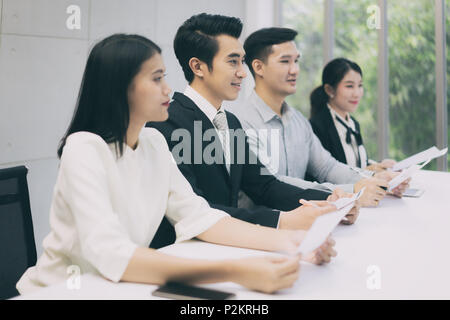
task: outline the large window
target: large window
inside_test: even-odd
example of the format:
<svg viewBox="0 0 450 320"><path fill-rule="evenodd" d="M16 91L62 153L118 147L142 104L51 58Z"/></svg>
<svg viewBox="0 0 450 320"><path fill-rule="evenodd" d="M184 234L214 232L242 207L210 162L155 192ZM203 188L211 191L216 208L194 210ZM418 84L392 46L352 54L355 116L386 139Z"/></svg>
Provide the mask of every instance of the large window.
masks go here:
<svg viewBox="0 0 450 320"><path fill-rule="evenodd" d="M325 18L332 22L334 33L334 42L327 45L333 47L333 57L345 57L358 63L363 70L364 96L355 115L361 125L363 136L369 155L372 159L379 160L377 155L387 149L390 157L399 160L437 144L436 99L436 80L435 15L435 1L387 0L387 43L389 80L389 123L378 124L377 119L377 110L382 110L385 106L377 106L383 99L378 96L378 84L384 79L378 79L379 60L378 56L381 31L369 26L368 21L370 14L367 9L372 6L378 7L380 1L372 0L362 0L356 1L348 0L282 0L283 26L290 27L299 31L298 44L302 54L300 62L301 72L297 94L288 99L289 103L303 112L305 116L309 116L309 94L314 87L320 84L324 52L324 24ZM450 1L446 1L446 42L450 44ZM381 126L388 126L389 138L377 142L377 136L382 130ZM333 14L326 17L324 11L325 1L333 7ZM450 78L450 53L447 48L447 84ZM450 142L450 117L447 117L448 127L447 133L441 131L442 136L447 135ZM447 111L450 116L450 91L447 86ZM427 165L427 169L437 169L437 160ZM450 158L448 158L448 168L450 171Z"/></svg>
<svg viewBox="0 0 450 320"><path fill-rule="evenodd" d="M388 2L388 37L389 59L389 96L390 108L389 112L390 126L389 156L400 159L425 149L436 144L436 115L435 36L434 1L421 1L397 0ZM436 164L434 160L427 168L436 170Z"/></svg>
<svg viewBox="0 0 450 320"><path fill-rule="evenodd" d="M320 71L323 65L323 52L322 54L324 25L323 20L323 0L305 0L301 1L295 0L284 0L282 5L283 21L284 26L294 29L298 31L298 35L296 39L297 45L301 55L300 62L300 71L296 94L288 97L287 102L294 107L301 111L309 119L310 109L309 96L311 92L316 86L320 85L321 79Z"/></svg>
<svg viewBox="0 0 450 320"><path fill-rule="evenodd" d="M362 68L363 76L364 96L356 112L353 116L360 122L362 135L370 159L376 159L377 155L377 120L376 116L377 106L377 54L378 50L377 35L377 28L369 28L367 23L368 17L367 8L373 4L373 0L361 0L357 1L347 0L335 1L334 7L335 25L335 43L334 56L347 58L357 63Z"/></svg>

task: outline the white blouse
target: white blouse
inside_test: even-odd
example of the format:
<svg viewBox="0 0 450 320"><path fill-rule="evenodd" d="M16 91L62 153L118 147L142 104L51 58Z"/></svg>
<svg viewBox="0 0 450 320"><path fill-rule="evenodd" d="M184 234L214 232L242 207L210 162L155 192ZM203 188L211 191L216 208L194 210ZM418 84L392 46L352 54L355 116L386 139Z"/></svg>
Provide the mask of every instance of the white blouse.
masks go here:
<svg viewBox="0 0 450 320"><path fill-rule="evenodd" d="M222 218L229 215L224 212L211 208L205 200L194 193L191 186L180 172L169 150L165 139L155 128L144 128L141 132L137 148L133 150L125 145L123 157L117 158L114 144L107 144L100 136L86 132L74 133L67 138L53 195L50 216L51 233L43 240L44 251L35 266L28 269L17 283L17 289L22 294L68 279L71 266L75 265L84 273L94 273L116 282L120 280L134 252L137 247L148 247L165 215L174 226L178 242L195 237L209 228Z"/></svg>
<svg viewBox="0 0 450 320"><path fill-rule="evenodd" d="M348 165L352 167L357 167L357 161L358 155L360 158L361 168L364 169L367 165L367 153L364 145L358 146L354 135L351 135L351 144L346 143L346 136L347 130L335 117L339 117L347 126L356 131L356 127L354 122L349 115L348 119L343 118L329 105L327 105L329 109L340 139L345 155Z"/></svg>

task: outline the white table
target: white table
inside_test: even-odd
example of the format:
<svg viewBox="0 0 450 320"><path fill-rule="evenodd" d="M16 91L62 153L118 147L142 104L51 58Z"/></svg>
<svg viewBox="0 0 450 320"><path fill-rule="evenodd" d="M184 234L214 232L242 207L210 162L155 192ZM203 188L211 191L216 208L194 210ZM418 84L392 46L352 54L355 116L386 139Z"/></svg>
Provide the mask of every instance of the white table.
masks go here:
<svg viewBox="0 0 450 320"><path fill-rule="evenodd" d="M351 226L339 225L333 233L338 255L332 262L324 266L317 266L302 262L300 277L293 288L270 295L253 292L233 283L222 283L204 286L235 292L238 299L450 299L450 257L449 253L450 239L450 173L427 171L421 171L414 176L411 187L418 187L427 190L420 198L406 198L400 199L389 197L383 200L377 208L362 208L357 223ZM18 299L158 299L150 294L157 286L128 283L113 283L97 276L87 274L82 276L80 290L68 289L67 284L63 283L46 288L32 294L18 297ZM220 259L272 254L266 252L215 245L193 240L163 248L163 252L184 257L208 259Z"/></svg>

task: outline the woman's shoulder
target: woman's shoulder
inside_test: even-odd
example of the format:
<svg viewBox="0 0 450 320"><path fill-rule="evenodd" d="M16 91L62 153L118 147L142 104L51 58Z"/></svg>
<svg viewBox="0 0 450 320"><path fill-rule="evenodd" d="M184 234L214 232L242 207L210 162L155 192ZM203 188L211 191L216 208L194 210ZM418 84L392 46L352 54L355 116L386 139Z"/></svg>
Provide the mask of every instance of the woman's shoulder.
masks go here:
<svg viewBox="0 0 450 320"><path fill-rule="evenodd" d="M81 131L70 134L67 138L63 151L62 157L67 158L69 154L78 158L83 157L81 158L89 157L89 155L96 156L108 156L112 155L111 151L108 145L102 137L96 134L89 132Z"/></svg>
<svg viewBox="0 0 450 320"><path fill-rule="evenodd" d="M144 127L141 132L140 135L140 139L144 146L145 145L150 145L155 147L156 148L161 148L168 149L167 141L166 140L162 133L157 130L157 129L149 127Z"/></svg>
<svg viewBox="0 0 450 320"><path fill-rule="evenodd" d="M330 110L329 112L328 108L324 108L312 116L309 120L312 126L316 128L326 127L330 125L330 120L332 120Z"/></svg>
<svg viewBox="0 0 450 320"><path fill-rule="evenodd" d="M80 131L71 134L67 137L66 144L74 144L95 143L100 144L103 143L107 144L106 143L100 136L91 132L84 131Z"/></svg>

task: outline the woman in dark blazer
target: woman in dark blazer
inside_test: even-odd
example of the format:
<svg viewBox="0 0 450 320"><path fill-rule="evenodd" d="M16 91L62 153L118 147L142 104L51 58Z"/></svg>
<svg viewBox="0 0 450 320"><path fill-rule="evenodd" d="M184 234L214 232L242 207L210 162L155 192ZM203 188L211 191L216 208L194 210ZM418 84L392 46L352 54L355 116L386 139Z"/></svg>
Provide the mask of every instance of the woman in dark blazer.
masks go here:
<svg viewBox="0 0 450 320"><path fill-rule="evenodd" d="M322 85L313 90L310 97L311 107L311 116L310 120L313 130L325 148L339 161L352 166L374 171L379 171L394 166L392 165L396 162L387 158L380 163L373 163L369 165L368 155L364 146L358 121L349 114L355 112L363 95L362 74L361 68L355 63L349 60L342 58L338 58L329 62L325 67L322 74Z"/></svg>

